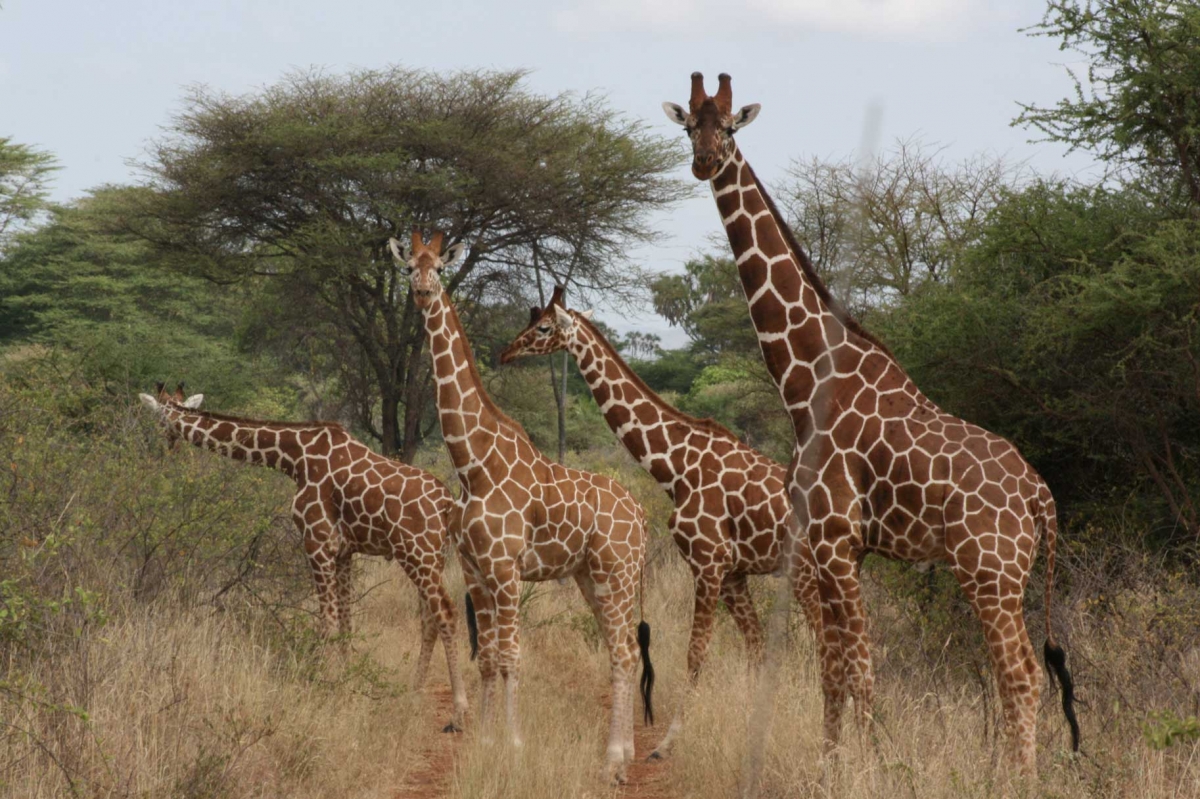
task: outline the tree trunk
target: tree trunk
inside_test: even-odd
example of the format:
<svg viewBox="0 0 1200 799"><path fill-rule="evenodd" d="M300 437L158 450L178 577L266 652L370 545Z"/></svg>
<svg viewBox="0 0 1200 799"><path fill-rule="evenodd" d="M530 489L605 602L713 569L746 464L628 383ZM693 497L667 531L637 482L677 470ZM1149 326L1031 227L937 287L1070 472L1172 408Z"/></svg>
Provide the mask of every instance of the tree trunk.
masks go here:
<svg viewBox="0 0 1200 799"><path fill-rule="evenodd" d="M418 321L415 327L411 329L406 368L401 376L403 381L405 398L403 440L400 450L400 460L406 463L413 463L422 440L421 429L425 398L424 389L431 372L421 368L425 337L423 330Z"/></svg>
<svg viewBox="0 0 1200 799"><path fill-rule="evenodd" d="M558 440L558 459L559 463L565 463L566 445L566 407L568 371L570 354L564 349L562 353L563 360L561 378L561 387L557 394Z"/></svg>
<svg viewBox="0 0 1200 799"><path fill-rule="evenodd" d="M398 387L381 385L381 444L382 454L387 457L394 457L399 450L400 439L398 433L398 420L400 399Z"/></svg>

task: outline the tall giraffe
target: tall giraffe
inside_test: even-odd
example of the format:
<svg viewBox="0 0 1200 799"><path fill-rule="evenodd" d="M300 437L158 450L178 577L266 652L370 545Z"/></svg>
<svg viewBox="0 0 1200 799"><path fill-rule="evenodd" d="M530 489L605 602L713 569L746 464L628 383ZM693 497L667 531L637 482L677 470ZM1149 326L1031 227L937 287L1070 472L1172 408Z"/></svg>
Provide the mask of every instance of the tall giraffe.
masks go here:
<svg viewBox="0 0 1200 799"><path fill-rule="evenodd" d="M1024 773L1036 770L1036 714L1041 674L1024 624L1023 595L1040 536L1047 538L1045 660L1061 683L1063 707L1076 749L1079 733L1072 706L1073 692L1063 650L1054 643L1050 615L1057 526L1054 500L1044 481L1008 441L944 412L918 390L889 351L836 303L736 144L733 133L752 122L761 108L756 104L733 111L730 75L720 74L717 95L707 96L701 73L692 73L689 108L663 103L669 120L684 127L693 144L693 176L709 181L736 261L764 358L792 420L797 444L789 471L789 489L798 513L806 520L817 569L822 613L822 665L826 748L831 751L839 739L841 711L849 692L860 722L869 717L873 683L858 568L866 553L917 563L947 563L981 620L1001 694L1010 751Z"/></svg>
<svg viewBox="0 0 1200 799"><path fill-rule="evenodd" d="M388 244L398 266L408 271L415 303L422 311L433 362L440 425L463 490L455 508L460 516L458 549L478 620L479 664L482 683L480 718L487 723L497 670L505 686L508 731L515 745L521 742L517 713L520 582L573 577L597 619L609 649L612 672L612 712L605 770L610 779L621 782L633 757L634 619L645 555L645 512L623 487L608 477L568 468L545 458L532 444L522 427L503 413L485 392L460 320L440 280L440 272L459 258L465 246L459 242L442 254L443 233L434 233L428 246L416 230L404 253L394 238ZM636 636L643 661L642 693L647 719L651 719L652 670L648 659L649 627L642 621Z"/></svg>
<svg viewBox="0 0 1200 799"><path fill-rule="evenodd" d="M233 459L278 470L292 478L298 486L292 504L293 520L301 534L321 605L321 635L328 636L335 625L342 634L350 633L351 563L354 553L397 559L419 592L423 636L413 685L419 690L424 684L436 640L440 636L446 656L453 697L453 716L445 732L460 731L468 703L458 664L453 604L442 581L446 528L454 497L438 479L421 469L380 456L352 437L340 424L320 422L295 423L252 420L197 410L204 395L182 399L181 389L171 396L159 384L157 397L141 393L141 401L156 413L173 441L181 439Z"/></svg>
<svg viewBox="0 0 1200 799"><path fill-rule="evenodd" d="M565 349L573 355L607 423L633 457L653 476L675 503L668 527L695 580L695 600L687 663L692 686L698 681L711 638L718 599L723 600L737 623L753 661L761 657L762 633L748 585L748 575L781 573L788 562L794 563L792 590L816 636L820 632L820 609L808 540L801 537L786 489L786 469L747 446L713 420L693 418L671 406L645 384L590 321L591 313L566 309L561 286L556 288L546 309L531 308L531 321L499 358L504 364L526 355L549 354ZM682 708L652 756L665 754L682 727ZM790 543L801 547L793 558L786 557L783 550Z"/></svg>

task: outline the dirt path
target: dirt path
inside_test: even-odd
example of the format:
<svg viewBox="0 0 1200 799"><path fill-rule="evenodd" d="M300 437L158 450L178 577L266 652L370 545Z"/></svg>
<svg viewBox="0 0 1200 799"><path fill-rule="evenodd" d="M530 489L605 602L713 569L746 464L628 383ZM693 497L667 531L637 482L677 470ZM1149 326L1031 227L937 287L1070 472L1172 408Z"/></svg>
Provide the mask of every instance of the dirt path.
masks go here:
<svg viewBox="0 0 1200 799"><path fill-rule="evenodd" d="M675 795L669 790L669 773L673 763L669 758L650 762L645 760L666 731L661 722L656 727L635 726L635 745L636 757L634 761L627 769L627 782L616 795L623 797L636 797L640 799L669 799Z"/></svg>
<svg viewBox="0 0 1200 799"><path fill-rule="evenodd" d="M393 799L441 799L448 796L457 754L464 740L464 734L444 734L439 731L435 736L430 737L416 755L420 763L405 779ZM647 727L638 724L635 729L635 742L637 757L627 770L627 783L614 792L614 796L641 799L671 799L675 796L669 788L670 759L648 762L646 758L665 731L662 725ZM452 696L448 685L432 685L430 689L430 701L422 712L426 722L432 730L452 713ZM604 696L603 700L605 707L609 707L609 696Z"/></svg>
<svg viewBox="0 0 1200 799"><path fill-rule="evenodd" d="M453 706L451 690L448 685L435 684L430 687L429 699L422 714L430 729L437 729L436 734L429 737L418 755L421 764L408 775L394 799L433 799L447 796L454 769L454 760L465 736L461 733L442 733L439 726L452 716Z"/></svg>

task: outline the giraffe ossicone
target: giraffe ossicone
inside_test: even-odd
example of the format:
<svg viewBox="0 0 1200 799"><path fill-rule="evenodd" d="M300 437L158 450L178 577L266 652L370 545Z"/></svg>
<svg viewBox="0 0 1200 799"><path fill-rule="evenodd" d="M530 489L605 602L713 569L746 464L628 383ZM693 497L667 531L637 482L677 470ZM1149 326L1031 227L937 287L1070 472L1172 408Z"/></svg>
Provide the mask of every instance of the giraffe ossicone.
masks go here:
<svg viewBox="0 0 1200 799"><path fill-rule="evenodd" d="M1009 441L944 412L920 392L885 346L847 313L829 293L769 195L735 144L734 133L758 115L751 105L733 114L731 78L723 72L716 96L707 95L701 73L692 73L689 109L667 104L667 117L684 127L693 147L693 175L709 182L738 268L764 359L791 419L796 440L788 486L796 511L805 523L817 567L822 615L821 654L827 752L837 745L844 701L852 696L860 722L869 717L873 683L858 568L867 552L908 562L943 562L955 575L981 621L1000 691L1012 756L1026 774L1036 770L1036 714L1040 689L1040 671L1025 626L1022 599L1039 541L1044 535L1047 553L1045 596L1047 665L1059 679L1073 746L1078 748L1078 726L1072 707L1073 689L1062 649L1055 644L1050 617L1057 530L1054 500L1044 481Z"/></svg>
<svg viewBox="0 0 1200 799"><path fill-rule="evenodd" d="M713 631L718 601L724 601L744 637L752 662L761 657L762 633L747 582L747 576L790 573L793 594L805 612L814 635L819 635L820 617L816 577L807 540L800 533L787 491L786 469L746 445L717 422L689 416L670 405L644 383L591 321L589 312L570 311L563 302L564 289L557 286L546 309L531 309L531 321L500 356L503 364L521 357L567 351L573 356L608 425L623 445L671 498L674 506L668 525L676 545L694 575L695 597L687 670L692 686L699 678ZM682 729L682 706L653 756L665 754Z"/></svg>
<svg viewBox="0 0 1200 799"><path fill-rule="evenodd" d="M413 232L407 259L395 239L388 244L397 266L408 271L414 302L422 311L434 372L437 408L443 436L462 487L451 526L477 618L481 683L480 724L489 724L497 675L504 681L507 729L514 744L521 740L516 700L519 676L519 611L522 582L573 578L595 616L608 648L612 673L612 708L605 770L610 779L621 782L634 755L633 713L637 651L641 652L644 674L650 674L647 626L645 640L635 629L646 543L645 511L623 487L608 477L565 467L541 455L519 424L505 415L489 397L478 374L472 350L450 298L439 278L449 256L459 257L462 250L442 252L443 234L435 233L427 246L419 230ZM652 682L643 685L642 696L649 717Z"/></svg>
<svg viewBox="0 0 1200 799"><path fill-rule="evenodd" d="M292 502L292 517L303 538L321 609L321 635L326 638L336 628L343 637L351 634L352 558L356 553L397 560L418 591L422 634L414 681L417 691L424 686L432 653L439 637L445 651L453 698L453 715L445 731L462 730L468 703L458 664L454 606L443 582L444 550L454 498L436 477L418 468L379 455L351 436L340 424L324 422L291 423L254 420L197 410L204 395L183 396L182 384L170 395L159 383L157 397L141 393L140 400L157 414L173 444L180 439L238 461L273 468L291 477L298 486Z"/></svg>

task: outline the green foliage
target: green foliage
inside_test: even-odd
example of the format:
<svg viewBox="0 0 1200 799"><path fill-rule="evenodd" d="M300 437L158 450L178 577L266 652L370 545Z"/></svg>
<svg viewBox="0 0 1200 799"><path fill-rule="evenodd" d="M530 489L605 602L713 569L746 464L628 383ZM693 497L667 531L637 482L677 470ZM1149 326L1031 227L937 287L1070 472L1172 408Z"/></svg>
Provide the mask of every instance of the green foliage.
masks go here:
<svg viewBox="0 0 1200 799"><path fill-rule="evenodd" d="M0 505L0 572L0 651L35 654L51 630L69 638L104 623L115 608L168 596L195 601L242 584L261 582L261 589L283 578L308 592L303 559L287 511L291 483L268 471L246 468L189 448L165 454L165 438L140 411L134 395L113 397L101 387L61 376L62 355L47 364L46 358L9 356L0 362L0 460L4 465L6 501Z"/></svg>
<svg viewBox="0 0 1200 799"><path fill-rule="evenodd" d="M662 352L658 358L648 361L630 360L629 364L645 383L657 393L669 392L687 393L696 377L703 371L703 365L689 350L668 350Z"/></svg>
<svg viewBox="0 0 1200 799"><path fill-rule="evenodd" d="M283 375L268 362L245 356L237 345L238 320L245 306L245 290L224 289L199 278L169 271L142 240L111 228L114 219L129 202L130 190L102 189L72 205L52 209L47 225L17 237L0 270L0 347L31 343L86 354L82 358L69 355L56 364L41 361L38 369L68 370L123 397L148 388L156 381L185 381L218 402L238 405L257 393L260 380L282 382ZM293 391L282 404L291 409L296 405Z"/></svg>
<svg viewBox="0 0 1200 799"><path fill-rule="evenodd" d="M1014 123L1034 127L1051 140L1089 151L1116 168L1130 168L1165 198L1175 192L1193 205L1200 202L1200 100L1196 91L1200 83L1200 8L1193 3L1170 0L1050 0L1043 22L1029 29L1031 34L1061 39L1060 49L1076 52L1087 61L1086 76L1072 75L1074 94L1051 107L1027 105Z"/></svg>
<svg viewBox="0 0 1200 799"><path fill-rule="evenodd" d="M1151 714L1144 726L1144 734L1147 745L1156 750L1164 750L1181 743L1189 743L1200 740L1200 723L1195 715L1181 718L1169 710Z"/></svg>
<svg viewBox="0 0 1200 799"><path fill-rule="evenodd" d="M536 446L546 453L555 453L558 439L556 402L548 371L538 366L506 366L492 371L483 365L481 372L487 390L502 409L523 426ZM584 388L582 393L568 392L566 411L566 437L568 450L584 450L594 447L615 444L612 435L589 392ZM572 374L578 373L571 365Z"/></svg>
<svg viewBox="0 0 1200 799"><path fill-rule="evenodd" d="M692 383L689 391L679 404L680 409L695 416L713 418L740 436L750 445L780 462L788 462L794 447L794 435L790 420L783 408L777 390L760 357L727 356L717 363L705 367Z"/></svg>
<svg viewBox="0 0 1200 799"><path fill-rule="evenodd" d="M13 142L11 138L0 136L0 257L2 257L12 236L33 219L45 208L49 179L52 173L58 168L53 156L29 146Z"/></svg>
<svg viewBox="0 0 1200 799"><path fill-rule="evenodd" d="M928 287L880 320L885 337L921 388L953 412L1015 440L1049 481L1066 512L1133 513L1151 528L1149 540L1172 545L1194 545L1199 528L1195 502L1200 493L1200 398L1195 389L1200 371L1200 308L1200 253L1194 221L1164 220L1136 190L1087 189L1059 183L1040 183L1008 195L954 271L952 283Z"/></svg>
<svg viewBox="0 0 1200 799"><path fill-rule="evenodd" d="M655 310L673 325L681 327L690 337L694 351L710 359L721 353L733 352L744 353L758 352L757 337L745 307L745 297L735 263L731 257L707 255L686 262L684 275L665 274L652 281L651 288Z"/></svg>

